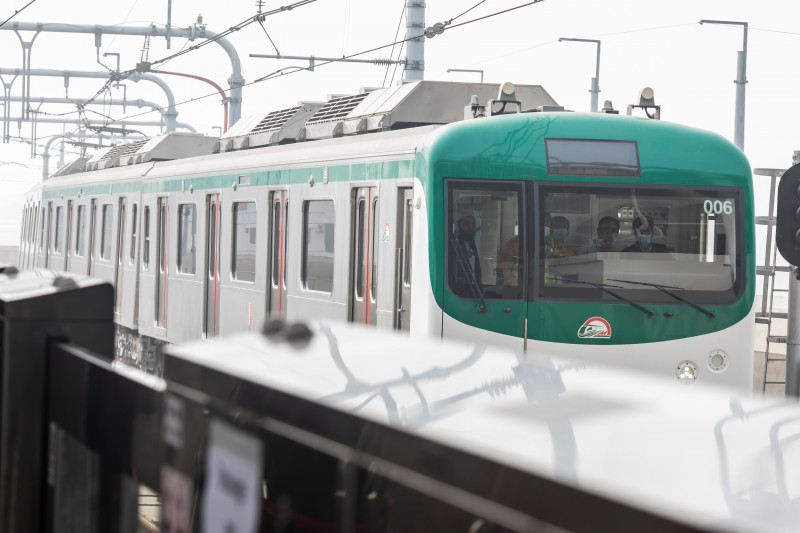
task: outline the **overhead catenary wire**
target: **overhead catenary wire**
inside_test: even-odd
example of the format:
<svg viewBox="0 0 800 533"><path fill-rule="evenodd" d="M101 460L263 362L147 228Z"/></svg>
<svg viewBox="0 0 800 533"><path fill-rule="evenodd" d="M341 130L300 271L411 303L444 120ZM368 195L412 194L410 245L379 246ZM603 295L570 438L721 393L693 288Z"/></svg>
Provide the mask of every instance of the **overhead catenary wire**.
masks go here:
<svg viewBox="0 0 800 533"><path fill-rule="evenodd" d="M35 2L38 0L31 0L30 2L18 10L15 10L15 12L0 24L0 27L4 26L4 25L10 21L19 14Z"/></svg>
<svg viewBox="0 0 800 533"><path fill-rule="evenodd" d="M372 48L348 55L343 56L334 60L325 61L315 64L315 68L338 62L342 60L356 57L370 53L399 44L420 38L429 34L423 31L423 33ZM492 13L473 19L458 24L448 25L437 31L443 32L448 31L490 18L504 14L536 4L543 2L545 0L534 0L503 10ZM277 73L271 73L255 80L247 85L259 83L268 79ZM306 66L300 70L309 70Z"/></svg>
<svg viewBox="0 0 800 533"><path fill-rule="evenodd" d="M394 35L394 40L397 41L402 23L405 13L406 6L405 5L405 0L403 0L400 18L399 18L395 36ZM383 81L382 86L386 87L386 78L391 67L391 64L387 65L387 66ZM394 52L394 45L392 45L392 49L390 50L389 54L390 60L393 56ZM392 82L397 68L397 62L394 66L394 71L392 77ZM399 60L399 54L402 53L402 43L398 55Z"/></svg>
<svg viewBox="0 0 800 533"><path fill-rule="evenodd" d="M265 17L292 10L296 8L316 2L317 0L299 0L293 3L264 12L259 13L254 16L248 18L213 37L207 39L197 44L166 57L150 62L151 65L157 65L195 50L212 43L221 38L225 37L246 27L254 22L263 22Z"/></svg>
<svg viewBox="0 0 800 533"><path fill-rule="evenodd" d="M259 17L275 14L318 1L316 0L302 0L289 5L277 8L248 19L224 32L206 40L183 51L153 62L152 65L166 61L183 54L197 49L221 37L248 25L253 22ZM459 23L445 26L440 32L448 31L531 6L542 2L545 0L532 0L518 5ZM340 62L342 60L360 56L401 44L426 35L425 31L423 33L385 44L331 60L316 63L313 68L317 68ZM265 75L251 82L243 84L242 87L249 87L269 80L303 71L309 71L309 67L294 66L282 68ZM118 76L112 76L89 102L93 101L109 87L111 83L125 79L135 73L136 69L122 72ZM124 116L108 123L109 125L146 115L156 111L162 111L164 107ZM173 108L217 95L217 91L190 98L174 104Z"/></svg>
<svg viewBox="0 0 800 533"><path fill-rule="evenodd" d="M161 64L165 64L175 58L200 48L216 41L236 31L238 31L256 21L260 23L268 16L291 10L301 6L316 2L318 0L300 0L291 4L285 5L266 12L260 12L253 16L248 18L236 25L216 35L188 48L183 47L182 49L175 53L160 59L145 63L150 67ZM87 104L92 102L107 91L112 83L117 83L129 77L139 69L131 69L112 74L109 79L87 102Z"/></svg>

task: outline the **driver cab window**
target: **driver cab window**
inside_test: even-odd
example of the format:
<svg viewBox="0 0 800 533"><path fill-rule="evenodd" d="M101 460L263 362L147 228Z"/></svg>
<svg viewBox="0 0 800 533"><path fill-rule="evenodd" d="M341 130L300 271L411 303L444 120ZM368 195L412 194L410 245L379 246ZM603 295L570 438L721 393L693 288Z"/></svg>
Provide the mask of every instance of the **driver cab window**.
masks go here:
<svg viewBox="0 0 800 533"><path fill-rule="evenodd" d="M636 301L673 304L680 297L696 303L724 303L732 301L742 288L743 248L741 242L742 226L737 222L741 216L740 190L735 188L698 190L675 188L588 186L584 184L539 185L540 238L543 245L539 254L539 295L547 298L616 300L620 296Z"/></svg>
<svg viewBox="0 0 800 533"><path fill-rule="evenodd" d="M479 183L448 180L447 239L447 278L450 289L455 295L467 299L518 299L522 297L522 288L524 279L522 205L522 185L517 183Z"/></svg>

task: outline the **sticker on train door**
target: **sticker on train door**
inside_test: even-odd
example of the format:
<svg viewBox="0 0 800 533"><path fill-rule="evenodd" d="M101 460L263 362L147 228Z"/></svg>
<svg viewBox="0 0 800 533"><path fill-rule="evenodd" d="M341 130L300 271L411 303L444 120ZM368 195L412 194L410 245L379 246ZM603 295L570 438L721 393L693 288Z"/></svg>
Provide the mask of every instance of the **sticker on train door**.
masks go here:
<svg viewBox="0 0 800 533"><path fill-rule="evenodd" d="M389 242L390 240L390 224L387 222L384 227L383 236L382 238L383 242Z"/></svg>
<svg viewBox="0 0 800 533"><path fill-rule="evenodd" d="M611 328L608 322L601 317L594 317L587 319L579 329L577 333L578 337L582 339L592 338L607 339L611 337Z"/></svg>

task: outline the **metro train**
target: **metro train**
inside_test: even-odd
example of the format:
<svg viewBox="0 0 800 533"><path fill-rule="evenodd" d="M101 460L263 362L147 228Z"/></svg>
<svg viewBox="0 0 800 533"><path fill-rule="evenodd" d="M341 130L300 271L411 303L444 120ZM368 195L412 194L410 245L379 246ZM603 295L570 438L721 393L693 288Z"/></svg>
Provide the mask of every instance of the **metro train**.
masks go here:
<svg viewBox="0 0 800 533"><path fill-rule="evenodd" d="M257 328L270 316L326 318L410 331L412 335L459 338L506 345L522 351L587 358L655 371L683 382L723 382L751 390L753 370L754 238L753 194L750 164L739 149L716 134L648 118L566 112L539 86L440 83L425 81L313 103L242 121L220 140L175 134L110 149L80 172L53 176L27 193L22 220L20 266L64 270L107 278L116 288L115 320L135 359L142 343L172 343ZM157 154L171 138L181 147L172 155Z"/></svg>

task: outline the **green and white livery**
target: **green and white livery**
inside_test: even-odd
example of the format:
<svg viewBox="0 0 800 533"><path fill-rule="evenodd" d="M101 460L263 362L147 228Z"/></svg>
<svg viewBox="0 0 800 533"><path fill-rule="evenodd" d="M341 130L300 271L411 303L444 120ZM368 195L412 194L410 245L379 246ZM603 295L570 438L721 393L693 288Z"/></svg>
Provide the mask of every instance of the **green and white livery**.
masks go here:
<svg viewBox="0 0 800 533"><path fill-rule="evenodd" d="M469 118L478 106L464 94L489 90L488 86L462 84L449 100L416 99L416 117L401 121L398 109L380 116L380 102L408 100L433 88L436 82L417 82L399 89L375 91L359 100L344 119L313 120L320 109L305 109L311 117L289 142L272 131L241 134L214 142L183 135L184 145L194 142L205 155L165 160L134 154L104 168L51 178L29 192L24 210L20 266L69 270L104 277L117 287L116 315L124 357L141 360L147 342L176 342L257 328L271 315L295 320L317 316L409 331L413 335L478 340L533 352L601 360L654 371L686 383L705 380L752 388L753 365L754 233L751 169L743 153L716 134L659 121L612 115L541 111L556 104L541 88L529 89L535 110L501 92L481 118ZM424 126L425 105L454 109L462 115Z"/></svg>

